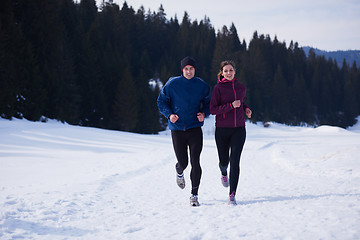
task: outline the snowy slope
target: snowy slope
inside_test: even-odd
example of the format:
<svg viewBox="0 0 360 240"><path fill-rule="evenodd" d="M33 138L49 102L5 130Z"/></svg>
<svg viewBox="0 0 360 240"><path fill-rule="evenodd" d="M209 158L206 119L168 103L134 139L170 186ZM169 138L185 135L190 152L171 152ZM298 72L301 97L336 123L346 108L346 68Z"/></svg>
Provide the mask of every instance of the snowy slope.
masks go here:
<svg viewBox="0 0 360 240"><path fill-rule="evenodd" d="M66 125L53 121L46 123L37 123L20 120L11 121L0 119L0 239L342 239L360 239L360 127L356 126L348 130L327 126L317 128L291 127L275 124L269 128L247 123L247 139L241 161L241 176L237 196L238 206L227 206L228 189L222 188L213 131L213 118L208 118L204 130L204 147L201 157L203 172L199 193L200 208L189 207L190 186L189 167L185 172L187 187L183 190L178 188L175 181L175 161L169 131L156 135L144 135Z"/></svg>

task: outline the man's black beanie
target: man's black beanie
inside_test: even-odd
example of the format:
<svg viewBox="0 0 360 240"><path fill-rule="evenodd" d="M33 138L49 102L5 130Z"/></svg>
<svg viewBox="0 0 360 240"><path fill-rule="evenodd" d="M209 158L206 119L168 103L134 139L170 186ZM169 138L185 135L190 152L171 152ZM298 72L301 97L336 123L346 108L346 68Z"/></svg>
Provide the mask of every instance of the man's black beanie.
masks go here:
<svg viewBox="0 0 360 240"><path fill-rule="evenodd" d="M182 71L184 67L188 65L190 65L194 67L196 70L196 63L195 59L194 59L191 57L188 56L186 57L185 58L181 60L181 69Z"/></svg>

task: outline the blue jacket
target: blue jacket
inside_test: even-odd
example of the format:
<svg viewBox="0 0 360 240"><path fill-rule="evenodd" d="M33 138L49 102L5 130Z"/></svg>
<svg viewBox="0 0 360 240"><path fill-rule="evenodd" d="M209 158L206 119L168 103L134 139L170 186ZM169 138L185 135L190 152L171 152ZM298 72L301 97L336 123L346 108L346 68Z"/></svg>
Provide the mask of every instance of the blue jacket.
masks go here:
<svg viewBox="0 0 360 240"><path fill-rule="evenodd" d="M161 114L162 114L168 119L169 129L172 130L180 130L185 131L191 128L199 127L203 126L203 122L199 122L197 116L197 112L204 112L206 117L210 115L209 105L211 97L211 92L207 83L200 78L194 77L189 80L182 76L170 78L161 91L158 97L157 102L158 108ZM172 113L180 116L176 123L170 123L169 117Z"/></svg>

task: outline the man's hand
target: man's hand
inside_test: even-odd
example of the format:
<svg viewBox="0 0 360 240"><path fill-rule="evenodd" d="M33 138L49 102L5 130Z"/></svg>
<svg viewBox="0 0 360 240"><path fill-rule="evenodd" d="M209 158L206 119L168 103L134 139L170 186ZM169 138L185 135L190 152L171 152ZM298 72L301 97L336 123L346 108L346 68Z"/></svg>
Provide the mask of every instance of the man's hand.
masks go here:
<svg viewBox="0 0 360 240"><path fill-rule="evenodd" d="M172 123L174 123L179 119L178 115L174 114L171 114L169 118Z"/></svg>
<svg viewBox="0 0 360 240"><path fill-rule="evenodd" d="M200 112L198 114L197 112L197 117L199 122L203 122L205 117L205 114Z"/></svg>

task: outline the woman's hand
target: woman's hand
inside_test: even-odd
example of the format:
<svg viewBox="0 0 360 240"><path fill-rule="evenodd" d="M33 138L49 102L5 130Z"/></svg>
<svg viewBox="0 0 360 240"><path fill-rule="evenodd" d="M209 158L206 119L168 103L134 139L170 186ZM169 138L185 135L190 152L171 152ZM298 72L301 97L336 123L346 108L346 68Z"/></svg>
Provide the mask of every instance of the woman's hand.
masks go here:
<svg viewBox="0 0 360 240"><path fill-rule="evenodd" d="M245 112L247 117L250 118L251 118L252 112L250 108L246 108Z"/></svg>
<svg viewBox="0 0 360 240"><path fill-rule="evenodd" d="M241 101L239 100L234 100L236 101L232 102L232 106L235 108L236 108L240 107L241 103Z"/></svg>

